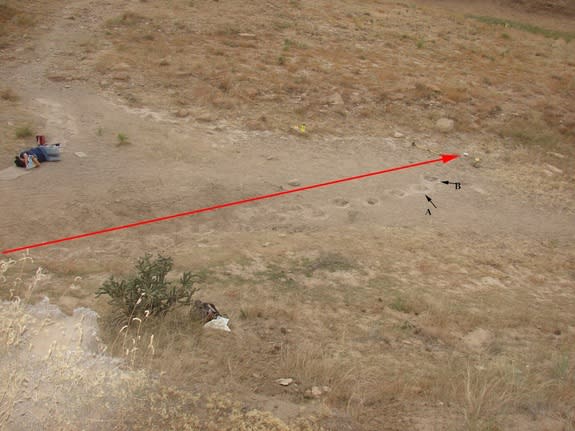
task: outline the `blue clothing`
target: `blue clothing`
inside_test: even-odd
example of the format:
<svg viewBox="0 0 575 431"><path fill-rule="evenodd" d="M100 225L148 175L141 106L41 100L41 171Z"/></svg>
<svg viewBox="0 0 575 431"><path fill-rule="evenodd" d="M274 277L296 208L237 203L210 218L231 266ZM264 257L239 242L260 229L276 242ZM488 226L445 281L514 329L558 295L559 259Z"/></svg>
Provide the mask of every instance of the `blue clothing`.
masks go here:
<svg viewBox="0 0 575 431"><path fill-rule="evenodd" d="M60 160L60 149L58 145L51 145L47 146L40 146L24 151L19 154L21 158L25 153L31 156L35 156L40 163L48 161L56 161Z"/></svg>
<svg viewBox="0 0 575 431"><path fill-rule="evenodd" d="M40 163L47 161L47 156L44 152L40 147L36 147L25 151L19 154L21 158L25 153L29 156L35 156Z"/></svg>

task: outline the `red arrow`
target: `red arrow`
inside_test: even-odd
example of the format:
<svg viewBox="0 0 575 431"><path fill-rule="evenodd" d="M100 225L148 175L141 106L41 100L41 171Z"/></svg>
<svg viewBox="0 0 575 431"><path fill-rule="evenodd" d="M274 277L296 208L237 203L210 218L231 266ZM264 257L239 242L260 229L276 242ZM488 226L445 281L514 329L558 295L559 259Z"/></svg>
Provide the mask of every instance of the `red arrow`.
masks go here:
<svg viewBox="0 0 575 431"><path fill-rule="evenodd" d="M440 158L406 165L335 180L296 188L289 190L258 196L241 200L212 206L171 215L140 221L134 223L107 228L100 230L30 245L23 246L2 251L2 254L9 254L14 252L36 248L88 237L111 232L182 217L190 216L219 209L248 203L280 196L318 188L384 174L392 172L416 167L439 162L447 163L460 156L453 154L443 154Z"/></svg>

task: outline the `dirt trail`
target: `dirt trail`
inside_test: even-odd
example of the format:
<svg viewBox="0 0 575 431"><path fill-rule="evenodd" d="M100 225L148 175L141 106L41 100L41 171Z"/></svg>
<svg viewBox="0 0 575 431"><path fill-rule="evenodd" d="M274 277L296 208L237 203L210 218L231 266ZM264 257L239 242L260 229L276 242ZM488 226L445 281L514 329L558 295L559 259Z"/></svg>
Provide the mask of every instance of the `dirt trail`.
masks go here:
<svg viewBox="0 0 575 431"><path fill-rule="evenodd" d="M464 153L470 147L454 137L448 136L441 142L434 143L416 135L401 138L350 136L340 139L326 137L311 141L267 132L248 132L227 126L225 121L207 126L173 118L167 114L128 108L110 94L101 94L82 81L60 82L46 79L58 67L62 57L73 51L73 43L89 35L92 28L100 25L102 11L91 0L68 4L43 34L35 51L35 60L16 67L8 82L29 101L32 110L46 120L46 134L64 145L64 161L0 186L7 201L12 202L4 219L4 226L11 234L3 238L3 247L45 240L236 199L278 190L295 176L303 185L436 157L412 147L409 142L417 142L438 152ZM375 220L381 220L387 225L434 225L440 228L483 233L501 232L539 235L535 225L545 230L540 234L563 236L573 217L543 208L534 211L530 202L520 195L510 196L493 168L473 169L470 160L462 158L446 166L433 166L306 194L235 210L224 210L231 214L214 215L215 219L230 217L235 224L239 213L244 221L240 230L258 225L257 214L262 206L274 213L295 202L302 208L291 212L289 223L308 223L305 213L315 213L338 219L341 212L352 218L361 213L356 224L368 229ZM425 219L425 193L435 196L445 209L440 217ZM450 176L465 184L461 192L452 192L438 181ZM122 242L133 236L131 232L111 236L95 242ZM115 144L116 133L125 133L133 144L122 147ZM45 184L41 192L22 194L23 190L37 189L39 184ZM25 238L14 227L23 224L27 226ZM340 196L349 203L344 205L332 204ZM181 238L183 225L196 223L185 220L178 228ZM88 158L77 158L74 152L85 152ZM22 220L21 207L28 209ZM91 246L79 243L72 248ZM170 231L167 225L156 228ZM543 218L553 221L542 225ZM499 169L505 169L503 163L497 163ZM366 204L370 198L377 204ZM153 232L156 225L145 229ZM193 232L197 227L187 226Z"/></svg>
<svg viewBox="0 0 575 431"><path fill-rule="evenodd" d="M30 102L31 110L46 120L46 134L64 145L63 161L38 170L13 181L0 183L3 200L13 203L5 208L2 220L2 248L45 241L290 188L288 181L295 178L303 185L315 183L437 157L438 153L465 153L474 147L452 135L437 142L416 134L402 137L328 136L304 139L291 135L237 129L223 121L205 125L146 110L126 107L110 93L99 92L81 80L60 82L47 79L59 65L62 56L73 50L72 43L85 37L103 18L93 1L81 1L66 6L61 15L49 25L34 53L35 60L17 66L8 82ZM503 181L504 163L495 159L493 165L474 169L471 155L445 165L439 164L286 197L186 219L177 220L38 249L35 254L57 259L71 253L79 257L124 255L133 258L149 248L187 254L208 238L219 254L244 249L245 240L257 245L270 235L288 248L292 240L284 235L300 232L319 239L325 229L353 233L359 242L370 238L375 226L412 228L452 235L489 235L495 238L564 239L575 235L574 214L535 204L523 195L512 192ZM460 181L464 186L458 192L440 183L444 179ZM428 217L426 195L431 195L439 207ZM132 144L117 146L116 133L126 133ZM74 152L84 152L88 157L79 159ZM433 148L433 153L419 148Z"/></svg>

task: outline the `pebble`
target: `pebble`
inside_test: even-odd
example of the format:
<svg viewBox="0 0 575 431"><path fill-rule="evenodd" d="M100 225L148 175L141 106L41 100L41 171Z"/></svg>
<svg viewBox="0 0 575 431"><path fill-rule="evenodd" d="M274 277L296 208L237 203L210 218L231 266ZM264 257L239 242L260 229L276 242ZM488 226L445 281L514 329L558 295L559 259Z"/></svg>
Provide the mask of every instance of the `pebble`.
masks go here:
<svg viewBox="0 0 575 431"><path fill-rule="evenodd" d="M287 184L291 186L296 187L301 185L301 182L297 179L293 179L289 181L288 182Z"/></svg>

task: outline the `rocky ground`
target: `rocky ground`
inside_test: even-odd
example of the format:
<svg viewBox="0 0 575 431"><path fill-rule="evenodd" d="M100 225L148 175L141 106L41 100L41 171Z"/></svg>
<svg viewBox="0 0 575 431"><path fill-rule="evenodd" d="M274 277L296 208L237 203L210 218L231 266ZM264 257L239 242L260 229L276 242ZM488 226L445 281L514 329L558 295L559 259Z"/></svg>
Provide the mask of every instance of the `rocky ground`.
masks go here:
<svg viewBox="0 0 575 431"><path fill-rule="evenodd" d="M573 1L457 2L428 0L415 2L320 2L159 1L34 1L28 4L0 1L0 159L1 239L3 250L439 157L443 152L460 154L458 159L237 207L61 243L5 256L2 273L3 324L4 384L0 420L6 429L79 429L171 428L175 429L476 430L569 430L575 428L574 355L575 255L574 240L575 38ZM213 303L231 319L231 334L200 330L176 313L118 335L105 324L113 311L95 292L108 275L125 276L144 252L172 255L178 272L191 268L204 276L198 298ZM122 361L120 366L109 356L90 372L75 358L58 355L42 377L29 373L39 362L26 362L19 351L39 344L31 334L40 334L45 348L66 328L77 327L78 306L99 312L104 350ZM62 160L26 173L10 166L17 150L33 145L35 133L62 144ZM27 308L45 296L73 320L54 314L41 319ZM56 387L70 394L49 409L43 408ZM95 394L90 378L109 390L110 398ZM461 183L461 189L443 184L442 179Z"/></svg>

